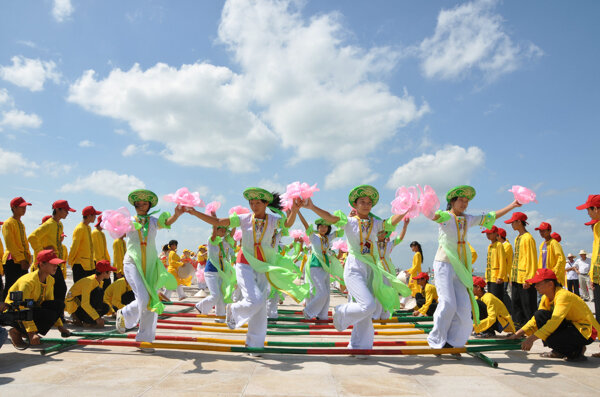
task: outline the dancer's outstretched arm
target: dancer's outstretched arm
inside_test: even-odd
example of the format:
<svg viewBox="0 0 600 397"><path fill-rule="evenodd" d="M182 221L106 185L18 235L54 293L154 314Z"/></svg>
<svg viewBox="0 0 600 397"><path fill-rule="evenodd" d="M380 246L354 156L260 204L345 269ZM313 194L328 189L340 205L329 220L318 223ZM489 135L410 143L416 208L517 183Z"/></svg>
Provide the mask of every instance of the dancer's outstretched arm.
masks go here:
<svg viewBox="0 0 600 397"><path fill-rule="evenodd" d="M189 208L185 211L195 216L201 220L213 226L230 226L230 218L218 218L215 216L210 216L198 211L194 208Z"/></svg>
<svg viewBox="0 0 600 397"><path fill-rule="evenodd" d="M311 210L326 221L332 224L333 224L337 223L340 219L340 218L316 206L312 201L313 200L309 198L304 206L306 208Z"/></svg>

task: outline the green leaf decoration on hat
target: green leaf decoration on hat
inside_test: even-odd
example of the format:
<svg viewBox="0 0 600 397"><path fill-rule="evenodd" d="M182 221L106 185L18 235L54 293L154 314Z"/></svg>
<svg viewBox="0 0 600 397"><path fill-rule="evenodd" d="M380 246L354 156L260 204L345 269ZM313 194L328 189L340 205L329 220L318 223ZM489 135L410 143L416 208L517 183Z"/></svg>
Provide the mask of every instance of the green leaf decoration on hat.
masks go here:
<svg viewBox="0 0 600 397"><path fill-rule="evenodd" d="M356 200L361 197L369 197L372 201L373 208L377 203L379 199L379 194L377 190L373 186L369 185L361 185L354 188L350 193L348 199L351 206L353 206Z"/></svg>
<svg viewBox="0 0 600 397"><path fill-rule="evenodd" d="M251 200L255 199L267 201L268 205L269 204L273 201L273 194L264 189L256 187L252 187L247 189L243 192L244 199Z"/></svg>
<svg viewBox="0 0 600 397"><path fill-rule="evenodd" d="M150 208L156 206L158 202L158 198L156 194L150 190L144 189L138 189L131 192L128 197L128 201L132 206L136 202L140 202L145 201L150 203Z"/></svg>
<svg viewBox="0 0 600 397"><path fill-rule="evenodd" d="M469 201L473 199L475 197L476 193L475 189L473 187L466 185L461 185L452 189L447 193L446 198L447 202L450 202L453 198L458 197L465 197L469 199Z"/></svg>
<svg viewBox="0 0 600 397"><path fill-rule="evenodd" d="M328 222L322 218L317 218L319 219L315 220L315 225L321 225L330 226L331 224L332 223Z"/></svg>

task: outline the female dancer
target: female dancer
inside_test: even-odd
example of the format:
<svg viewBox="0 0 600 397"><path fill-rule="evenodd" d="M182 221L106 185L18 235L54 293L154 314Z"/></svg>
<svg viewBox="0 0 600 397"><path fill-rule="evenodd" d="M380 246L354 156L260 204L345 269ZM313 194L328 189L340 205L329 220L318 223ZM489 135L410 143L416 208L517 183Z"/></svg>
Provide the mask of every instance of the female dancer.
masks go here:
<svg viewBox="0 0 600 397"><path fill-rule="evenodd" d="M155 193L144 189L139 189L129 193L128 200L135 208L136 212L135 223L136 229L127 234L127 251L124 258L124 276L134 292L135 300L116 312L116 328L118 332L123 333L129 328L133 328L139 321L139 328L135 341L150 342L154 340L157 322L157 314L163 313L164 305L160 302L157 290L163 287L172 290L177 288L177 283L174 277L168 273L158 257L155 241L157 230L161 228L169 228L184 211L179 205L172 216L168 212L164 212L157 218L151 215L159 211L148 213L158 202L158 198ZM142 352L152 353L155 349L141 348Z"/></svg>
<svg viewBox="0 0 600 397"><path fill-rule="evenodd" d="M463 347L470 335L473 325L470 313L472 307L475 320L478 324L478 308L473 293L473 286L471 253L468 247L467 232L470 227L478 225L488 229L492 227L496 219L503 216L514 208L521 206L516 200L501 210L476 216L465 213L469 203L475 197L475 189L470 186L463 185L454 188L447 193L447 211L438 210L432 219L439 224L439 247L436 254L433 265L435 277L435 284L439 298L439 303L434 315L434 327L428 337L428 343L433 348L456 347Z"/></svg>
<svg viewBox="0 0 600 397"><path fill-rule="evenodd" d="M423 255L422 248L419 242L415 241L410 243L410 248L414 253L411 268L407 272L410 278L408 285L411 289L413 298L421 289L414 278L415 277L422 272L421 267L423 260Z"/></svg>

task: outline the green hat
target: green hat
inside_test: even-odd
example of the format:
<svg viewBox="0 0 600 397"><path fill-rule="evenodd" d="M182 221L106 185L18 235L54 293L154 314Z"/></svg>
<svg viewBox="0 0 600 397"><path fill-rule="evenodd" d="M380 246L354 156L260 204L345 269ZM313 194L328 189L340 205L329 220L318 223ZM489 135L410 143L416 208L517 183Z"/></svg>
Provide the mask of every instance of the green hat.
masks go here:
<svg viewBox="0 0 600 397"><path fill-rule="evenodd" d="M315 222L316 225L322 225L331 226L331 224L332 223L328 222L322 218L318 218Z"/></svg>
<svg viewBox="0 0 600 397"><path fill-rule="evenodd" d="M243 193L244 198L248 199L246 200L251 200L255 199L267 201L268 205L269 204L273 201L273 194L264 189L255 187L250 187L252 188L247 188Z"/></svg>
<svg viewBox="0 0 600 397"><path fill-rule="evenodd" d="M128 197L128 200L130 204L134 205L135 202L145 201L150 203L150 208L156 206L158 202L158 197L154 192L144 189L138 189L131 192Z"/></svg>
<svg viewBox="0 0 600 397"><path fill-rule="evenodd" d="M356 200L361 197L369 197L372 201L372 206L376 205L379 199L379 194L377 190L373 186L367 185L361 185L354 188L350 193L348 199L351 206L353 207Z"/></svg>
<svg viewBox="0 0 600 397"><path fill-rule="evenodd" d="M452 198L459 197L465 197L471 200L475 197L476 193L474 188L470 186L466 185L461 185L452 189L447 193L446 198L447 202L450 202Z"/></svg>

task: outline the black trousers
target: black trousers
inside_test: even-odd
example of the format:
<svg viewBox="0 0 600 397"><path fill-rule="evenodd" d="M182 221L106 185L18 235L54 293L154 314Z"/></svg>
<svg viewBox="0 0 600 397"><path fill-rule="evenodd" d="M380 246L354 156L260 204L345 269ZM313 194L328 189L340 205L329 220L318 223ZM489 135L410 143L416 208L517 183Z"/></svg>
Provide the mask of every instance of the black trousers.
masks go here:
<svg viewBox="0 0 600 397"><path fill-rule="evenodd" d="M43 301L40 307L36 307L32 309L33 320L38 330L38 334L45 335L49 331L59 318L64 312L64 301Z"/></svg>
<svg viewBox="0 0 600 397"><path fill-rule="evenodd" d="M415 299L417 304L417 307L420 308L426 303L426 299L423 295L423 294L419 292L415 295ZM433 316L434 313L437 307L437 303L433 301L426 312L427 316Z"/></svg>
<svg viewBox="0 0 600 397"><path fill-rule="evenodd" d="M4 289L2 293L2 301L4 301L6 297L11 286L22 276L28 273L28 269L22 270L20 264L15 262L11 259L12 260L7 260L4 266L5 280Z"/></svg>
<svg viewBox="0 0 600 397"><path fill-rule="evenodd" d="M121 298L121 302L123 305L127 305L133 301L134 299L135 301L135 296L133 290L132 290L124 293Z"/></svg>
<svg viewBox="0 0 600 397"><path fill-rule="evenodd" d="M512 317L514 317L512 300L508 292L508 288L509 284L510 283L506 282L502 285L504 285L504 293L503 298L502 300Z"/></svg>
<svg viewBox="0 0 600 397"><path fill-rule="evenodd" d="M99 287L93 290L90 294L90 304L97 312L100 317L104 316L110 309L109 305L103 301L104 294L104 290ZM80 305L75 312L78 319L85 323L92 324L96 322ZM81 298L82 297L78 297L80 302Z"/></svg>
<svg viewBox="0 0 600 397"><path fill-rule="evenodd" d="M576 280L567 280L567 289L578 296L580 296L579 289L579 281L578 279Z"/></svg>
<svg viewBox="0 0 600 397"><path fill-rule="evenodd" d="M74 264L72 269L73 275L73 279L74 283L80 280L81 279L95 274L95 270L84 270L81 264Z"/></svg>
<svg viewBox="0 0 600 397"><path fill-rule="evenodd" d="M479 311L479 316L480 320L488 317L487 307L485 303L478 299L476 301L478 305ZM497 320L496 322L486 329L481 331L481 333L487 332L490 331L495 331L502 332L502 328L499 322Z"/></svg>
<svg viewBox="0 0 600 397"><path fill-rule="evenodd" d="M494 295L503 302L504 292L504 283L498 284L494 282L487 282L488 292L492 293Z"/></svg>
<svg viewBox="0 0 600 397"><path fill-rule="evenodd" d="M593 291L594 298L595 316L596 320L600 322L600 284L593 283L594 290Z"/></svg>
<svg viewBox="0 0 600 397"><path fill-rule="evenodd" d="M519 284L513 281L512 286L512 298L514 317L514 321L518 324L524 324L534 315L537 305L537 292L533 286L527 289L523 289L523 284Z"/></svg>
<svg viewBox="0 0 600 397"><path fill-rule="evenodd" d="M556 330L544 341L543 340L544 345L549 347L553 350L558 352L570 358L574 358L580 355L584 346L591 344L593 340L592 338L586 339L570 321L563 320ZM552 316L552 312L545 310L537 310L534 315L538 329L542 327L549 321Z"/></svg>

